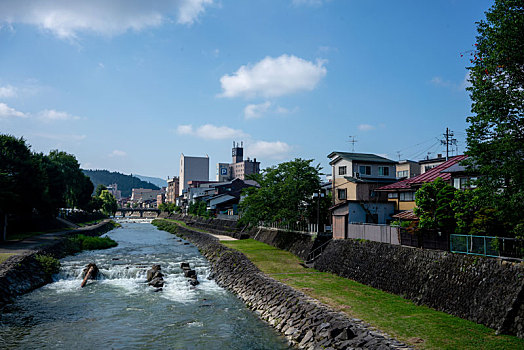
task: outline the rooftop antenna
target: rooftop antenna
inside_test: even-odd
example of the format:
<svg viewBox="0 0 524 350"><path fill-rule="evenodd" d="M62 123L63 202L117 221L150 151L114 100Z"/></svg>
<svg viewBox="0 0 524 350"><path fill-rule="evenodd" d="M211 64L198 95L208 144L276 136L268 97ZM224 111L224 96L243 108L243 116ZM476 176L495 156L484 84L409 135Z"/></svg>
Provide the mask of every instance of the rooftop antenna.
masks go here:
<svg viewBox="0 0 524 350"><path fill-rule="evenodd" d="M399 162L401 157L401 152L399 151L396 152L397 154Z"/></svg>
<svg viewBox="0 0 524 350"><path fill-rule="evenodd" d="M355 143L359 142L354 138L357 136L350 136L351 140L349 141L348 142L352 144L352 152L354 152L355 144Z"/></svg>

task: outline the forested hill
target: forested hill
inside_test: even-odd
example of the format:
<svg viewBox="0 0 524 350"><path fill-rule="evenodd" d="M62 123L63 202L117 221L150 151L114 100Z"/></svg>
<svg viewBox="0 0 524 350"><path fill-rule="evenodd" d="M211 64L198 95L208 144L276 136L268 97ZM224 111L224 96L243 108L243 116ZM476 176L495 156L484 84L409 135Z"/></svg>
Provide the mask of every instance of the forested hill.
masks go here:
<svg viewBox="0 0 524 350"><path fill-rule="evenodd" d="M116 183L118 186L118 190L120 190L123 197L127 197L131 196L132 188L136 188L159 189L157 186L149 182L143 181L136 177L131 175L127 175L120 173L116 172L112 172L105 170L88 170L82 169L85 175L89 176L94 185L95 189L99 184L108 185Z"/></svg>

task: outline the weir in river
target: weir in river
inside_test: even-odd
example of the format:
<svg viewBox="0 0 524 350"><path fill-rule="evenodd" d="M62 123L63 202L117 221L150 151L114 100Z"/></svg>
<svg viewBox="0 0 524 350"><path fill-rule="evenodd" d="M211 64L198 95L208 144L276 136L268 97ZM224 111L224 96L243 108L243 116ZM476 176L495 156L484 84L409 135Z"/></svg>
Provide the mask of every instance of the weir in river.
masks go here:
<svg viewBox="0 0 524 350"><path fill-rule="evenodd" d="M218 286L213 280L207 279L210 273L210 265L194 246L166 232L158 230L149 223L136 223L124 222L122 227L106 234L118 242L118 246L107 250L87 251L62 259L60 273L54 276L54 282L21 297L1 310L0 323L0 349L45 349L49 348L82 349L166 348L171 349L288 349L286 341L269 326L261 321L232 294ZM161 265L165 283L162 291L158 292L146 282L147 271L154 264ZM87 287L81 288L82 272L86 265L95 262L100 270L99 280L88 281ZM189 284L180 266L181 262L189 262L192 268L196 270L200 284L194 288Z"/></svg>

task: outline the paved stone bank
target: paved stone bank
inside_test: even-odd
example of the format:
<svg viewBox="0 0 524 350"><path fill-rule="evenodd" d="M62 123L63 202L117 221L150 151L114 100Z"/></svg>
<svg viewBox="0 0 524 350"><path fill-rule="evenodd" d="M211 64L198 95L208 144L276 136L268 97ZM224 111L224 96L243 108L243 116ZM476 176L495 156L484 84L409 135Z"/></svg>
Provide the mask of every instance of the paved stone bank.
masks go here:
<svg viewBox="0 0 524 350"><path fill-rule="evenodd" d="M265 275L248 259L241 253L223 246L217 239L207 234L186 229L165 221L158 220L154 222L159 228L178 235L190 241L198 247L204 256L210 261L216 282L221 286L233 292L251 309L285 336L292 345L301 349L342 349L355 348L378 349L393 349L408 348L405 344L399 342L382 333L372 329L360 320L348 318L345 314L337 312L300 292Z"/></svg>
<svg viewBox="0 0 524 350"><path fill-rule="evenodd" d="M368 241L346 240L337 240L329 243L321 257L315 263L316 269L333 273L394 294L401 295L418 303L485 325L502 333L514 334L524 338L524 264L513 263L490 258L477 257L440 251L418 249Z"/></svg>
<svg viewBox="0 0 524 350"><path fill-rule="evenodd" d="M24 294L41 287L48 283L52 282L52 278L44 272L39 262L35 259L35 255L49 255L57 258L61 258L67 255L67 246L66 241L68 237L73 236L79 233L89 236L93 236L100 235L113 229L113 225L109 222L98 226L95 226L91 229L85 229L80 232L71 231L71 232L58 239L52 244L24 254L11 256L7 260L0 264L0 306L12 301L16 296Z"/></svg>

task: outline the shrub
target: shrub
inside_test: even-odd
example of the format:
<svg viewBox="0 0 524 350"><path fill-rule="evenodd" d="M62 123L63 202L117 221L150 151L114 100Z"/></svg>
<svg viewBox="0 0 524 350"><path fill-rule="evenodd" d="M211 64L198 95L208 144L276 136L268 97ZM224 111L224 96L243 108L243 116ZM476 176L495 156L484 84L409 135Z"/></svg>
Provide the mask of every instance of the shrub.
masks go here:
<svg viewBox="0 0 524 350"><path fill-rule="evenodd" d="M69 239L70 243L70 249L77 252L84 250L94 250L105 249L117 246L117 242L108 237L91 237L80 234L76 236Z"/></svg>
<svg viewBox="0 0 524 350"><path fill-rule="evenodd" d="M60 266L60 261L57 259L51 256L45 255L35 255L35 258L39 263L46 274L51 275L59 272Z"/></svg>

